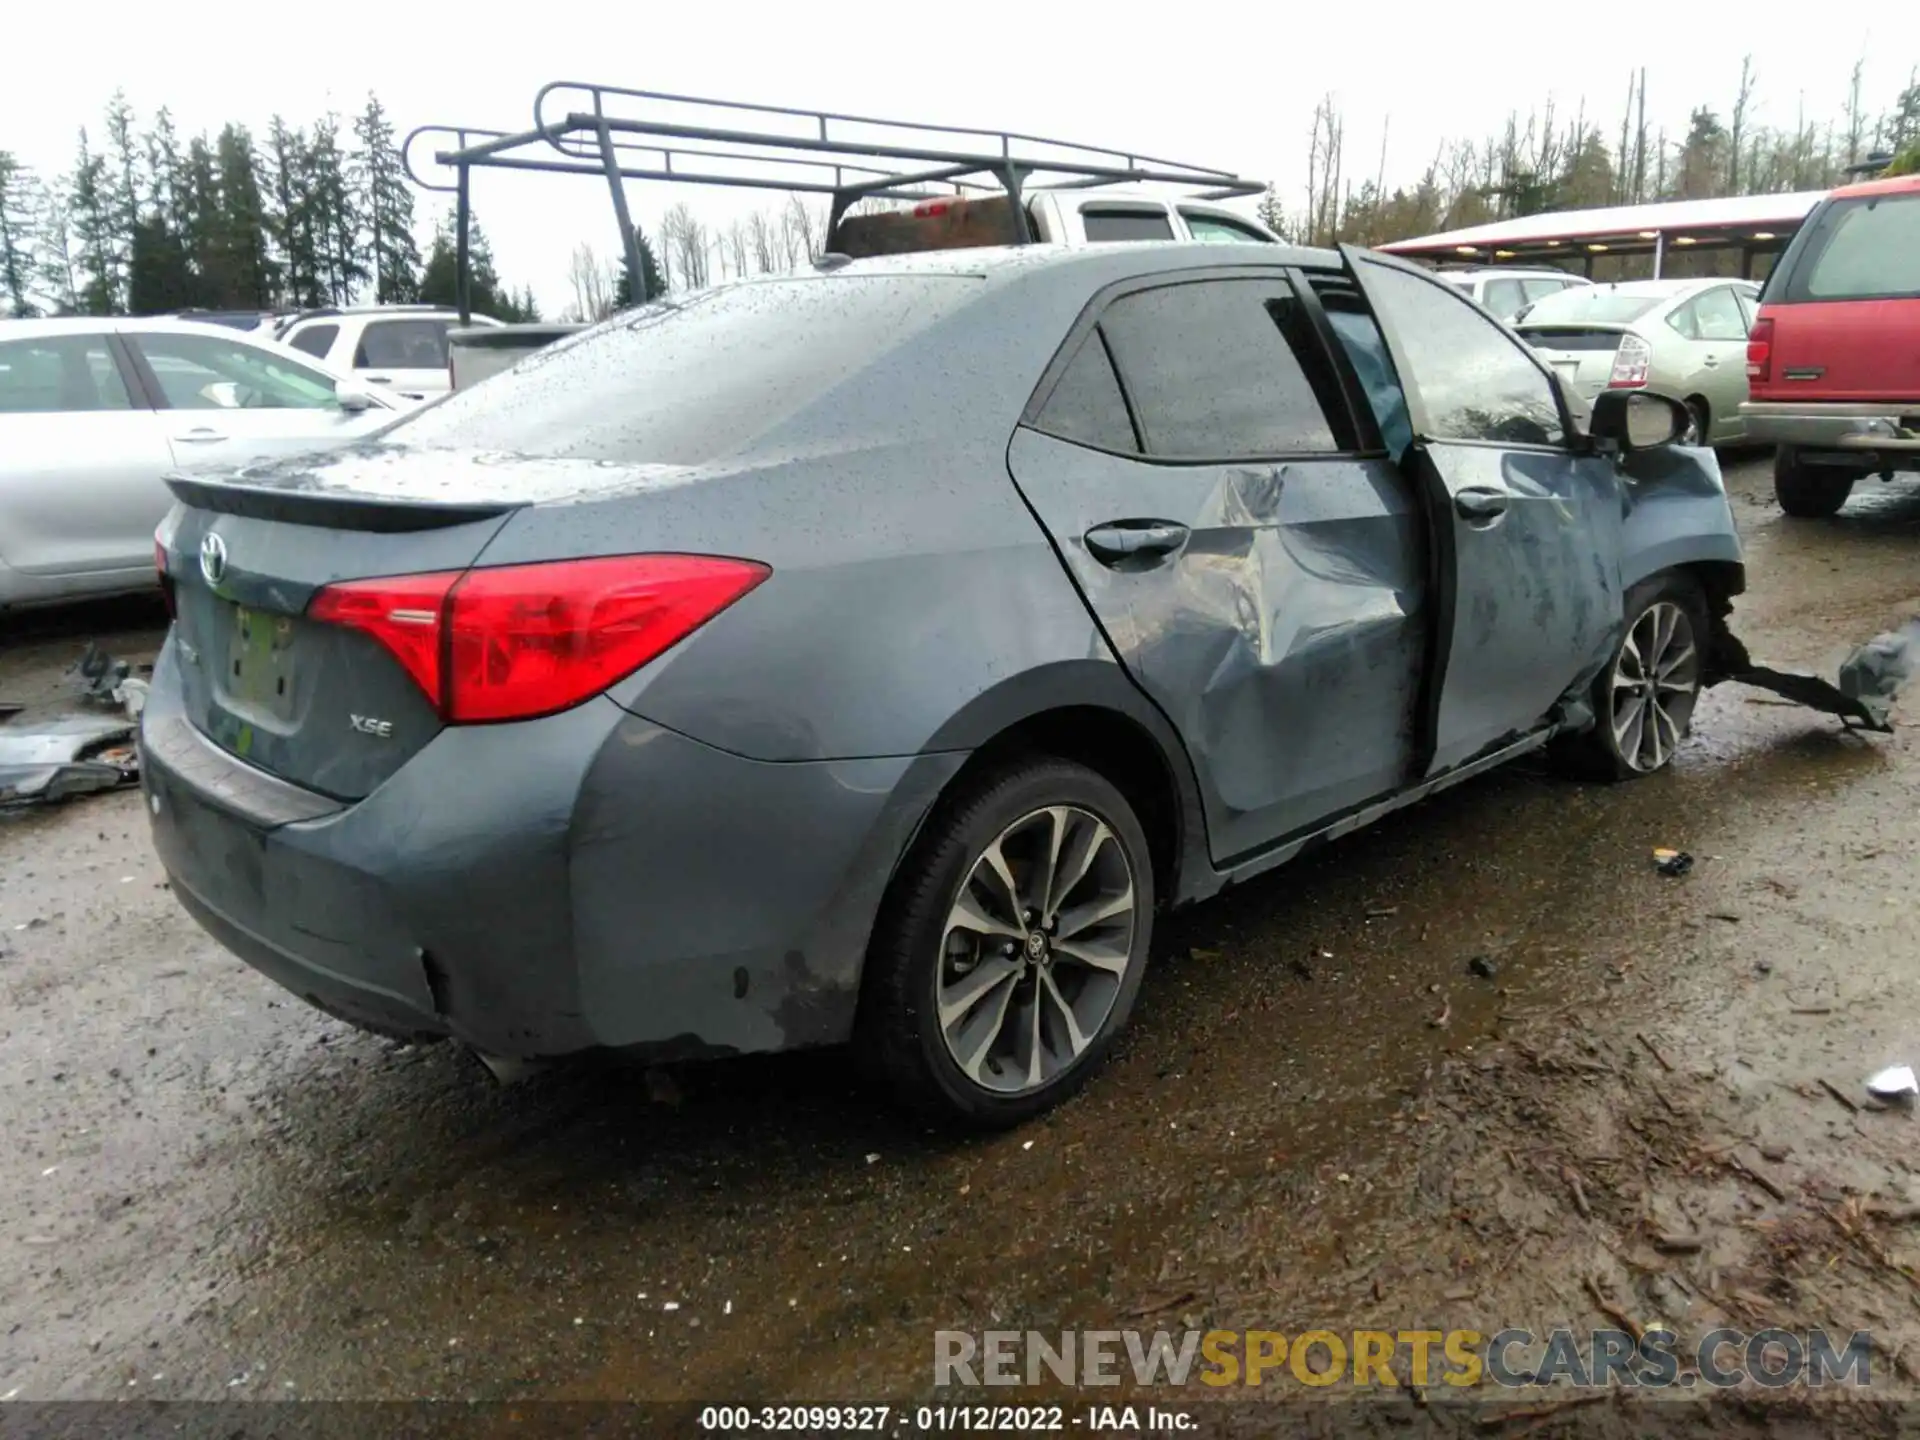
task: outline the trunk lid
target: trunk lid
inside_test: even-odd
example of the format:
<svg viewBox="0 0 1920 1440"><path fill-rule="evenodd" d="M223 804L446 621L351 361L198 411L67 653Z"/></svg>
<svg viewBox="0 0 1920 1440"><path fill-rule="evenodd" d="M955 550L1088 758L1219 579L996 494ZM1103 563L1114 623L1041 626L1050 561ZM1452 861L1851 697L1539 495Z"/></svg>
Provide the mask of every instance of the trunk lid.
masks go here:
<svg viewBox="0 0 1920 1440"><path fill-rule="evenodd" d="M1586 322L1577 324L1548 325L1536 327L1520 326L1516 331L1549 365L1567 388L1589 402L1607 387L1622 338L1633 327L1623 324Z"/></svg>
<svg viewBox="0 0 1920 1440"><path fill-rule="evenodd" d="M338 452L241 472L228 481L174 475L168 482L183 505L160 532L177 604L176 643L189 721L214 743L270 774L343 801L362 799L415 754L443 728L435 703L388 650L367 634L305 618L308 605L322 586L349 578L463 570L473 563L512 513L539 491L559 488L552 461L508 468L465 454L417 455L393 447Z"/></svg>
<svg viewBox="0 0 1920 1440"><path fill-rule="evenodd" d="M1883 183L1836 195L1811 216L1769 280L1761 299L1761 318L1772 321L1768 373L1752 380L1751 399L1770 402L1803 400L1920 405L1920 181L1895 189Z"/></svg>

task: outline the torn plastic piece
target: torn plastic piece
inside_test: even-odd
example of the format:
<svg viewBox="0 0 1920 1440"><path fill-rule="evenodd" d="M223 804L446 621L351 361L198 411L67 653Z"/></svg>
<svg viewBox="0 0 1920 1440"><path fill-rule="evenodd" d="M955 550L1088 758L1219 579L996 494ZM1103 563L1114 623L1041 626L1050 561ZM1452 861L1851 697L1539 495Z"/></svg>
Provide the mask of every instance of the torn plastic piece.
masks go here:
<svg viewBox="0 0 1920 1440"><path fill-rule="evenodd" d="M1728 680L1769 691L1811 709L1840 717L1849 727L1890 734L1892 727L1888 718L1892 701L1907 676L1907 631L1875 638L1857 649L1840 668L1841 686L1813 676L1799 675L1754 664L1746 647L1721 621L1716 638L1718 664L1712 685Z"/></svg>
<svg viewBox="0 0 1920 1440"><path fill-rule="evenodd" d="M1920 1095L1920 1081L1912 1067L1903 1065L1888 1068L1867 1079L1866 1086L1870 1093L1880 1098L1891 1099Z"/></svg>
<svg viewBox="0 0 1920 1440"><path fill-rule="evenodd" d="M0 726L0 805L49 802L131 784L139 777L139 760L133 741L133 726L122 716L64 715L26 725Z"/></svg>

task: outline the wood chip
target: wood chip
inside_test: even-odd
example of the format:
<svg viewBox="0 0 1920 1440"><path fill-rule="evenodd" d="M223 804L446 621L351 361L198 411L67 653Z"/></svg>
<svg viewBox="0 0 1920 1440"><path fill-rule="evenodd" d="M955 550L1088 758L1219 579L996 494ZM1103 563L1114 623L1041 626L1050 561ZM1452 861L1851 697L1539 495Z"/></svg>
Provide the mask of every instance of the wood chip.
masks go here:
<svg viewBox="0 0 1920 1440"><path fill-rule="evenodd" d="M1680 1234L1665 1232L1655 1232L1651 1242L1656 1251L1666 1254L1698 1254L1703 1248L1703 1240L1697 1235Z"/></svg>
<svg viewBox="0 0 1920 1440"><path fill-rule="evenodd" d="M1671 1073L1675 1071L1675 1067L1644 1032L1637 1032L1636 1037L1665 1071Z"/></svg>

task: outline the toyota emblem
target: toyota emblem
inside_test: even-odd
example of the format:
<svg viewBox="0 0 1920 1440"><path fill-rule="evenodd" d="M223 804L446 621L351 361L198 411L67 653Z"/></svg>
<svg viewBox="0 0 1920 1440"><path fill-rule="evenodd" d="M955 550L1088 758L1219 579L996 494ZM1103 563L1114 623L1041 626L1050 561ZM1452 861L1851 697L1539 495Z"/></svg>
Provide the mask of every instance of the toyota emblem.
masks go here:
<svg viewBox="0 0 1920 1440"><path fill-rule="evenodd" d="M224 576L227 562L227 549L220 534L210 532L204 536L200 546L200 567L203 575L209 585L218 585Z"/></svg>

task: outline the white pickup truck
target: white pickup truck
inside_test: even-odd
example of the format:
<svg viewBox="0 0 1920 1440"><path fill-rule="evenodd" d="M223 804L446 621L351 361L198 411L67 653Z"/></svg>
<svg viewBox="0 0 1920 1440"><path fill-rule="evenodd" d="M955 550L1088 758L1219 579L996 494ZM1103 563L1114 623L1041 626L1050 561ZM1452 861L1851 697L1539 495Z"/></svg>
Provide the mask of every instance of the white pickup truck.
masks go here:
<svg viewBox="0 0 1920 1440"><path fill-rule="evenodd" d="M1037 189L1023 197L1034 240L1045 244L1082 245L1115 242L1283 243L1272 231L1224 206L1199 199L1170 199L1141 188L1118 186L1091 191ZM829 242L829 252L855 257L1017 242L1010 203L1004 194L972 199L935 200L843 217ZM542 323L454 329L448 332L450 389L463 389L514 364L520 357L586 327L580 324Z"/></svg>

